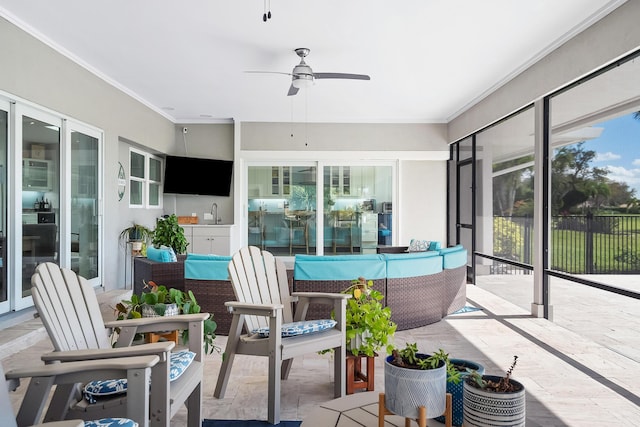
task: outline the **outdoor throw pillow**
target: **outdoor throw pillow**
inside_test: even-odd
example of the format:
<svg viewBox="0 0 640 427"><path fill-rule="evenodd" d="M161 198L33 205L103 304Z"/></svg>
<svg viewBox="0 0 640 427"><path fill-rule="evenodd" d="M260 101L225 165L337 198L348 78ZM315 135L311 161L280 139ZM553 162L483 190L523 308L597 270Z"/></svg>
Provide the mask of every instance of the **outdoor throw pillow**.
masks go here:
<svg viewBox="0 0 640 427"><path fill-rule="evenodd" d="M408 249L408 252L421 252L429 250L429 246L430 242L426 240L411 239Z"/></svg>
<svg viewBox="0 0 640 427"><path fill-rule="evenodd" d="M92 381L86 384L84 390L85 399L90 403L96 403L96 398L116 395L126 393L127 389L127 379L112 379L110 380L100 380ZM193 360L196 354L188 350L183 350L171 353L170 362L170 381L174 381L181 376Z"/></svg>
<svg viewBox="0 0 640 427"><path fill-rule="evenodd" d="M283 324L281 328L282 337L288 337L318 332L333 328L338 323L332 319L322 319L318 320L301 321ZM257 334L263 338L269 337L269 327L262 327L252 331L252 333Z"/></svg>
<svg viewBox="0 0 640 427"><path fill-rule="evenodd" d="M129 419L123 418L103 418L98 420L92 421L84 421L84 427L137 427L139 424Z"/></svg>

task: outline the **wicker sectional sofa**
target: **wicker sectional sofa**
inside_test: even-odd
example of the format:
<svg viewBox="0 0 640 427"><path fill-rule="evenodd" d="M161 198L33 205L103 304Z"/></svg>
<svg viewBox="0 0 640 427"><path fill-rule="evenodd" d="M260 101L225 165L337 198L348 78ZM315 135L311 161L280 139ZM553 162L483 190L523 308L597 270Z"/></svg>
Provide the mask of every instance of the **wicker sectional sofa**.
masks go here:
<svg viewBox="0 0 640 427"><path fill-rule="evenodd" d="M393 321L398 324L398 330L411 329L439 321L444 317L464 307L466 300L466 275L467 251L461 245L436 251L406 253L402 252L377 254L320 256L308 255L296 255L293 269L289 271L289 287L292 292L340 292L350 286L352 280L362 277L373 281L373 287L384 295L382 303L391 308ZM160 284L165 284L163 277L170 277L174 282L176 271L183 272L183 280L173 286L193 291L203 312L211 312L218 325L216 333L223 335L228 334L232 317L224 306L224 302L235 300L233 289L228 277L229 256L189 254L186 260L173 263L140 262L157 273L150 276ZM308 320L330 317L331 306L311 305L307 314Z"/></svg>

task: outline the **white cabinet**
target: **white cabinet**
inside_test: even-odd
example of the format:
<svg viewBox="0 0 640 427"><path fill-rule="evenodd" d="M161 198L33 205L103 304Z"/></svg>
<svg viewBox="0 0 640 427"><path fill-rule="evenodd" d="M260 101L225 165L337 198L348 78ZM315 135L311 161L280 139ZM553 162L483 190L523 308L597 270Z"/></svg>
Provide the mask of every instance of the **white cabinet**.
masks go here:
<svg viewBox="0 0 640 427"><path fill-rule="evenodd" d="M220 226L196 225L186 226L182 225L185 231L185 236L189 243L187 250L188 253L227 255L231 255L231 238L232 226L228 225Z"/></svg>

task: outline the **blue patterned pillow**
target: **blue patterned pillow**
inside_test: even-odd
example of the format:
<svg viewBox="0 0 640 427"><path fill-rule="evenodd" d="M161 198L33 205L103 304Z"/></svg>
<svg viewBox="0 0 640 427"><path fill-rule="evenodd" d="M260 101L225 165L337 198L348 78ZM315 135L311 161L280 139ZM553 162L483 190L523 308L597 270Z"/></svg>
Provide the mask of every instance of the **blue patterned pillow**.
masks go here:
<svg viewBox="0 0 640 427"><path fill-rule="evenodd" d="M84 421L84 427L139 427L138 423L135 422L129 419L123 418L104 418L99 420L89 421Z"/></svg>
<svg viewBox="0 0 640 427"><path fill-rule="evenodd" d="M171 354L170 363L170 381L173 381L180 377L192 362L196 354L188 350L182 350Z"/></svg>
<svg viewBox="0 0 640 427"><path fill-rule="evenodd" d="M84 395L86 400L90 403L96 403L96 397L101 397L127 393L127 379L112 379L110 380L98 380L87 383L84 388Z"/></svg>
<svg viewBox="0 0 640 427"><path fill-rule="evenodd" d="M281 329L282 337L288 337L318 332L333 328L338 323L332 319L322 319L320 320L316 320L302 321L283 324ZM262 327L251 332L260 335L260 337L265 338L269 336L269 327Z"/></svg>
<svg viewBox="0 0 640 427"><path fill-rule="evenodd" d="M90 382L85 385L84 391L85 399L90 403L96 403L96 398L126 393L127 389L127 379L112 379L110 380L98 380ZM170 357L170 381L174 381L181 376L194 359L195 353L188 350L181 350L183 351L173 352Z"/></svg>

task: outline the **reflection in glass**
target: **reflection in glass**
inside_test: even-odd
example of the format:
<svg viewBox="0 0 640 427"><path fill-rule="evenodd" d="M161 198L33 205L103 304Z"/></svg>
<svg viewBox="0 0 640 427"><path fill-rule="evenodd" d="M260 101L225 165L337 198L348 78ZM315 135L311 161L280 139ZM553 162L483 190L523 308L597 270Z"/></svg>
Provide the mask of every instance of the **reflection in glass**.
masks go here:
<svg viewBox="0 0 640 427"><path fill-rule="evenodd" d="M31 287L30 280L36 266L43 262L50 262L59 263L59 242L58 235L59 213L59 186L60 130L58 126L23 115L22 126L22 150L23 154L22 169L22 297L29 296Z"/></svg>
<svg viewBox="0 0 640 427"><path fill-rule="evenodd" d="M248 166L248 243L264 248L276 254L287 255L299 253L319 253L319 224L322 224L323 244L322 253L375 253L382 231L384 236L381 244L391 244L392 166L326 166L320 171L314 166ZM322 198L316 194L316 184L319 178L318 173L322 173L323 189ZM322 206L322 222L317 218L320 203Z"/></svg>
<svg viewBox="0 0 640 427"><path fill-rule="evenodd" d="M0 110L0 302L7 301L8 297L7 280L7 266L10 264L6 257L7 253L6 246L7 212L7 149L8 127L8 114L5 110Z"/></svg>
<svg viewBox="0 0 640 427"><path fill-rule="evenodd" d="M90 279L98 277L98 183L98 139L79 132L71 131L71 168L72 172L71 199L71 269L85 278Z"/></svg>

